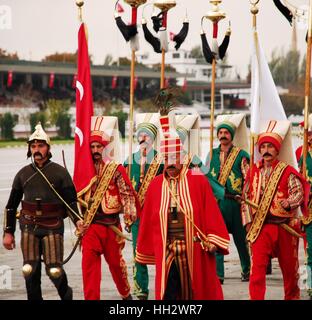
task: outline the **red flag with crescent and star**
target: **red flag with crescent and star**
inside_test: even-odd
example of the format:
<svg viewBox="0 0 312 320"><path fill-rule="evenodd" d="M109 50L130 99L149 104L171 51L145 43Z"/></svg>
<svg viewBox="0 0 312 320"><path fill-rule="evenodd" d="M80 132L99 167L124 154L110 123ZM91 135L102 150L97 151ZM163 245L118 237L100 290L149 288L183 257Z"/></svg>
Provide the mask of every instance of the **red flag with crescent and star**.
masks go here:
<svg viewBox="0 0 312 320"><path fill-rule="evenodd" d="M73 180L75 185L78 196L80 196L90 188L92 182L95 178L95 171L90 149L90 136L91 118L93 114L93 105L92 88L90 72L90 67L87 42L85 28L84 24L82 23L79 29L78 38L78 57L77 61L78 67L76 85L76 117L75 140L75 155Z"/></svg>

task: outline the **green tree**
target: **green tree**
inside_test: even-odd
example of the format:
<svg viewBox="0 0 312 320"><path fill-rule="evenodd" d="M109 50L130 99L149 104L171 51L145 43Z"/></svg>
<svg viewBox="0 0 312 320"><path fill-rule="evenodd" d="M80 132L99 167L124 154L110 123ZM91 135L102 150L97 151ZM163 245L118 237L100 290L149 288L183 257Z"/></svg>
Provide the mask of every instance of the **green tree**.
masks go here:
<svg viewBox="0 0 312 320"><path fill-rule="evenodd" d="M14 60L19 60L19 58L17 54L17 52L13 53L8 53L7 51L0 48L0 57L1 59Z"/></svg>
<svg viewBox="0 0 312 320"><path fill-rule="evenodd" d="M8 112L3 115L0 115L0 122L1 134L1 138L5 140L13 140L14 138L14 134L13 130L14 126L18 123L18 115L12 115L12 114Z"/></svg>
<svg viewBox="0 0 312 320"><path fill-rule="evenodd" d="M202 52L202 48L201 45L196 45L198 46L193 47L190 52L190 56L188 57L198 59L203 59L204 57Z"/></svg>
<svg viewBox="0 0 312 320"><path fill-rule="evenodd" d="M112 116L116 116L118 118L118 122L119 130L123 138L125 137L125 124L128 117L128 114L122 111L123 110L119 110L114 112L113 112L108 115Z"/></svg>
<svg viewBox="0 0 312 320"><path fill-rule="evenodd" d="M53 125L57 126L59 139L60 138L62 138L67 139L71 137L71 131L70 122L71 118L69 114L70 105L70 100L61 100L51 99L46 102L46 109L48 113L49 119L50 124Z"/></svg>
<svg viewBox="0 0 312 320"><path fill-rule="evenodd" d="M41 111L30 114L30 115L29 119L31 128L31 132L34 132L35 130L35 126L40 122L43 128L45 128L47 119L46 113L44 111Z"/></svg>

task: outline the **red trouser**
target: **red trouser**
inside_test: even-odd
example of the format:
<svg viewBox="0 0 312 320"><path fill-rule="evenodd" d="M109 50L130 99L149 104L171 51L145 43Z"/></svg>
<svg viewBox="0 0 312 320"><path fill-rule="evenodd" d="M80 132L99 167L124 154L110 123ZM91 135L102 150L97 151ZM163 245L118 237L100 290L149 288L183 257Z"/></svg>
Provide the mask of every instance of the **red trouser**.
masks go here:
<svg viewBox="0 0 312 320"><path fill-rule="evenodd" d="M264 224L260 233L256 241L251 245L252 257L252 262L249 287L250 299L255 300L263 300L265 297L266 283L266 268L270 257L277 257L283 275L285 300L295 300L300 298L300 290L298 286L299 273L298 272L299 265L298 258L298 238L297 238L281 227L275 224Z"/></svg>
<svg viewBox="0 0 312 320"><path fill-rule="evenodd" d="M125 244L125 240L116 235L116 233L107 226L96 224L91 224L82 240L82 270L83 278L84 296L86 300L100 300L101 268L101 255L103 254L108 265L114 281L119 292L123 298L127 297L130 293L130 288L127 276L127 268L121 252Z"/></svg>

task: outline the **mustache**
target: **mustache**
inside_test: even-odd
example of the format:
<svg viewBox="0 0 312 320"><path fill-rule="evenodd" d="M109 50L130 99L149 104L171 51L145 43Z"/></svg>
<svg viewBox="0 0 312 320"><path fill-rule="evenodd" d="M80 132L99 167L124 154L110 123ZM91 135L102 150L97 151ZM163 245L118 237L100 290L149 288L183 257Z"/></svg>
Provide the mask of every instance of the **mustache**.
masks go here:
<svg viewBox="0 0 312 320"><path fill-rule="evenodd" d="M35 152L33 155L33 157L37 156L41 156L39 157L43 158L43 155L39 152Z"/></svg>
<svg viewBox="0 0 312 320"><path fill-rule="evenodd" d="M93 153L92 157L93 155L93 157L97 155L100 156L102 155L98 152L94 152L96 153Z"/></svg>
<svg viewBox="0 0 312 320"><path fill-rule="evenodd" d="M225 137L221 137L220 140L220 141L225 140L229 140Z"/></svg>
<svg viewBox="0 0 312 320"><path fill-rule="evenodd" d="M143 145L141 144L146 143L146 140L141 140L139 143L139 145Z"/></svg>
<svg viewBox="0 0 312 320"><path fill-rule="evenodd" d="M266 156L271 156L273 155L267 152L264 154L263 153L263 157Z"/></svg>

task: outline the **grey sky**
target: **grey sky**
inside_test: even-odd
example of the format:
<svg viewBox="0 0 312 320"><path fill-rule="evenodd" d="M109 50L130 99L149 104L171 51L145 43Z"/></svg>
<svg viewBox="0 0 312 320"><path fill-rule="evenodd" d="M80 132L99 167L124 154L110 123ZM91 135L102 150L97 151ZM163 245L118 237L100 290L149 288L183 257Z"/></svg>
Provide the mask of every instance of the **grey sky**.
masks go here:
<svg viewBox="0 0 312 320"><path fill-rule="evenodd" d="M21 59L40 60L46 55L56 52L73 52L77 49L78 12L74 0L0 0L0 5L6 5L11 8L12 16L12 28L8 30L0 28L0 47L10 52L17 51ZM83 11L84 19L88 26L89 34L89 50L93 57L93 61L97 64L102 64L106 55L111 53L114 57L121 56L130 56L129 44L125 42L116 26L113 16L115 0L85 0ZM220 22L219 31L219 42L221 42L230 18L232 27L232 35L229 48L229 63L235 66L238 72L245 76L250 59L251 49L251 29L252 19L249 0L222 0L221 9L227 13L227 19ZM287 51L290 45L292 30L288 22L276 9L272 0L260 0L258 19L258 29L263 47L269 60L272 50L278 48ZM200 43L200 23L202 15L212 8L208 0L177 0L177 6L169 12L168 30L177 33L180 29L187 9L190 25L189 35L181 48L188 50ZM304 54L306 49L305 38L306 30L298 29L298 48ZM140 53L153 52L151 47L145 40L141 29L140 32ZM130 21L130 7L122 1L121 3L125 10L123 17L124 21ZM211 39L211 23L207 21L203 24L210 42ZM145 16L149 17L152 10L152 5L145 8ZM290 0L295 4L305 4L309 0ZM139 21L141 21L142 7L139 7Z"/></svg>

